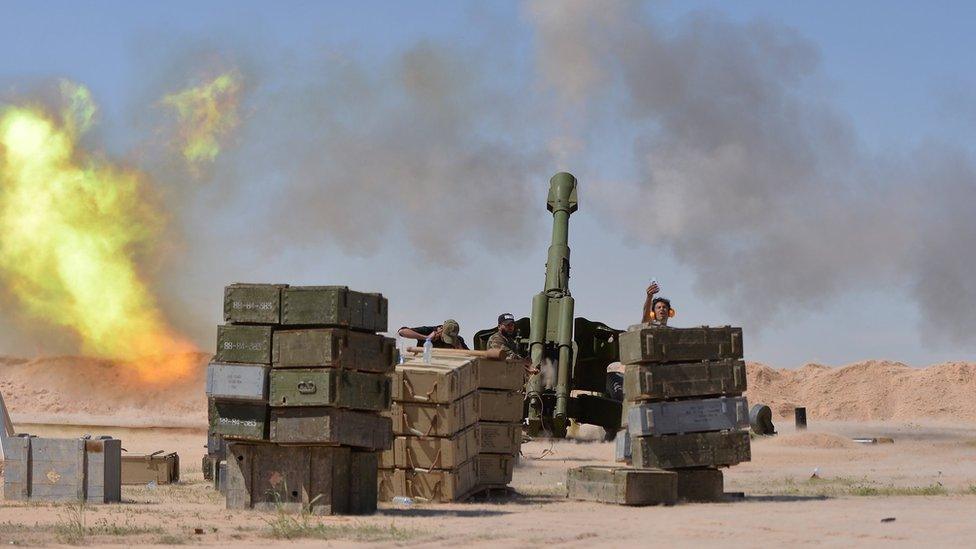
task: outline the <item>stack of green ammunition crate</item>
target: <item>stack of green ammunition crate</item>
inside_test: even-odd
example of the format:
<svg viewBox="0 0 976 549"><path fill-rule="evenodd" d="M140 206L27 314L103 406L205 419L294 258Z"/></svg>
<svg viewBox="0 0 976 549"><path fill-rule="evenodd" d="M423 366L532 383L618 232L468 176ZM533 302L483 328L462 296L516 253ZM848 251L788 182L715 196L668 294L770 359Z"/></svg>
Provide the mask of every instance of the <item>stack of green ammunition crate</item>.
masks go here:
<svg viewBox="0 0 976 549"><path fill-rule="evenodd" d="M393 385L394 403L390 411L395 437L393 448L381 454L380 499L388 500L398 495L426 501L455 501L484 488L503 487L510 483L520 447L524 370L519 363L488 359L435 349L429 365L420 357L410 357L397 367Z"/></svg>
<svg viewBox="0 0 976 549"><path fill-rule="evenodd" d="M268 510L309 511L318 514L365 514L375 512L379 452L390 447L392 435L390 418L384 416L391 404L391 376L397 360L394 340L378 334L387 330L387 301L382 295L354 292L343 286L304 287L268 284L232 284L225 289L224 314L226 324L218 327L217 352L208 369L207 391L210 402L210 432L226 441L226 479L220 479L229 509L255 508Z"/></svg>
<svg viewBox="0 0 976 549"><path fill-rule="evenodd" d="M677 473L678 500L713 501L723 498L723 477L719 468L750 460L748 405L742 394L746 388L745 365L743 361L741 328L727 327L671 328L637 324L619 337L621 363L626 365L624 384L624 430L617 436L617 460L632 462L634 467L671 470Z"/></svg>

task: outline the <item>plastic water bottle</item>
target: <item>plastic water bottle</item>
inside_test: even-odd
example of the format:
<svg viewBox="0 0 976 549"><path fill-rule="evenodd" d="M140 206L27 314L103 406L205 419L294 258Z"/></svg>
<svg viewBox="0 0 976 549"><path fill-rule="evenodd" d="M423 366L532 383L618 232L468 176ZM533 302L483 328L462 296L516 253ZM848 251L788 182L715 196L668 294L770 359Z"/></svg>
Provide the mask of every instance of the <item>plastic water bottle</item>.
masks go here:
<svg viewBox="0 0 976 549"><path fill-rule="evenodd" d="M401 336L397 335L397 345L398 363L403 365L404 361L404 350L403 341Z"/></svg>
<svg viewBox="0 0 976 549"><path fill-rule="evenodd" d="M404 496L396 496L391 500L393 504L397 505L401 505L408 508L412 506L414 502L412 498Z"/></svg>
<svg viewBox="0 0 976 549"><path fill-rule="evenodd" d="M423 362L428 365L431 364L432 356L432 352L433 344L432 346L431 336L428 336L425 341L423 348Z"/></svg>

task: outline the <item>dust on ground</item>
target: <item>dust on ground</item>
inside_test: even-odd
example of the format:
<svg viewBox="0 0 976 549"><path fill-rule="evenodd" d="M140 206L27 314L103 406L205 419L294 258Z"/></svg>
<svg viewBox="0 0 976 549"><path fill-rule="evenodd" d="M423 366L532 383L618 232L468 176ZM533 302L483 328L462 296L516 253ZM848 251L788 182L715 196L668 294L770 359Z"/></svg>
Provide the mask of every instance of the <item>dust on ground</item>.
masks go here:
<svg viewBox="0 0 976 549"><path fill-rule="evenodd" d="M830 545L971 545L976 528L976 426L927 425L886 422L812 422L808 433L794 433L789 426L778 426L780 436L753 439L753 460L726 470L726 491L746 494L729 502L636 508L566 500L564 493L566 468L611 462L611 443L539 440L525 444L523 453L543 459L522 459L512 486L518 494L461 504L414 504L410 509L381 502L378 515L363 517L294 518L249 511L226 511L221 497L203 479L198 465L205 451L204 430L24 425L17 428L45 435L70 436L86 432L116 434L131 452L178 451L182 460L183 482L175 486L123 487L124 504L85 506L80 520L77 506L8 502L0 503L0 542L37 544L82 543L97 545L208 544L258 546L280 543L319 547L327 539L331 546L377 545L541 547L555 544L580 547L661 544L672 546L724 545L735 539L737 545L807 544ZM895 443L866 445L846 441L861 436L890 436ZM275 535L314 536L289 540Z"/></svg>
<svg viewBox="0 0 976 549"><path fill-rule="evenodd" d="M664 544L671 546L797 544L840 545L970 545L976 537L976 432L974 365L959 362L916 370L896 363L873 361L840 368L809 366L793 372L749 364L749 400L773 405L779 435L752 440L753 461L726 469L726 491L745 495L722 503L635 508L566 500L565 471L572 466L611 463L612 444L598 441L534 441L526 444L512 485L516 494L463 504L415 504L407 509L383 502L376 516L307 518L224 510L223 500L202 478L200 464L206 444L206 414L202 372L209 357L200 354L198 373L169 386L144 387L115 372L117 364L85 358L0 359L0 385L18 431L50 436L110 434L120 438L128 452L179 451L183 481L175 486L123 487L123 504L78 506L0 501L0 542L17 544L166 545L192 544L254 546L283 543L305 546L391 545L424 546L610 546ZM784 418L795 404L807 406L811 429L797 434ZM894 444L853 443L855 437L892 437Z"/></svg>

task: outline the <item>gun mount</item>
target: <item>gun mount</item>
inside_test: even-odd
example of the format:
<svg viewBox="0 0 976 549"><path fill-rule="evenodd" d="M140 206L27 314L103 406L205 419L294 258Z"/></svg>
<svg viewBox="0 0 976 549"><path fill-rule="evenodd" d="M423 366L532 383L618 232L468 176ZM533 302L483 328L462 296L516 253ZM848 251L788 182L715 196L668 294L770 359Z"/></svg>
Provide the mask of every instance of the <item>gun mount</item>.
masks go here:
<svg viewBox="0 0 976 549"><path fill-rule="evenodd" d="M606 367L617 360L619 355L616 338L621 331L581 317L574 318L575 302L569 289L570 267L570 250L568 242L570 216L578 210L577 179L569 173L559 172L550 179L547 208L553 215L552 235L547 258L544 289L533 297L530 317L519 319L517 326L520 335L528 334L528 340L520 340L520 348L539 372L530 376L526 386L524 413L526 430L533 436L545 431L558 438L565 437L570 420L602 426L610 433L615 433L620 424L621 403L609 398L606 392ZM497 328L479 331L474 338L475 348L486 348L487 341ZM574 391L590 393L572 395Z"/></svg>

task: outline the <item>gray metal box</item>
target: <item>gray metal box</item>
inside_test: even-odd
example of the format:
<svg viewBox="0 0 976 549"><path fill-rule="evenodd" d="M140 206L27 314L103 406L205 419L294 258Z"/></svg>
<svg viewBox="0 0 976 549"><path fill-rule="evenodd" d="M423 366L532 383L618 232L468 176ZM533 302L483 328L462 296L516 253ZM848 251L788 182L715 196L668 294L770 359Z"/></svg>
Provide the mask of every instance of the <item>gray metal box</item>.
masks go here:
<svg viewBox="0 0 976 549"><path fill-rule="evenodd" d="M60 439L33 437L30 445L32 470L30 480L29 494L31 499L51 501L85 501L85 440L80 438L72 439Z"/></svg>
<svg viewBox="0 0 976 549"><path fill-rule="evenodd" d="M30 446L31 438L25 435L20 436L3 437L4 463L3 461L4 495L5 500L28 500L30 495L31 459Z"/></svg>
<svg viewBox="0 0 976 549"><path fill-rule="evenodd" d="M264 401L268 399L270 366L262 364L229 363L211 362L207 370L206 393L209 397L221 399Z"/></svg>
<svg viewBox="0 0 976 549"><path fill-rule="evenodd" d="M10 437L5 447L11 449L5 464L5 499L26 499L44 501L85 501L89 503L104 503L119 502L121 498L121 441L110 437L65 439L34 437Z"/></svg>
<svg viewBox="0 0 976 549"><path fill-rule="evenodd" d="M222 460L226 451L226 444L222 436L214 432L208 432L208 436L207 445L208 455L217 456Z"/></svg>
<svg viewBox="0 0 976 549"><path fill-rule="evenodd" d="M86 502L91 503L109 503L121 501L121 471L122 467L121 450L121 441L107 436L103 436L96 439L85 440L85 455L86 467L85 486Z"/></svg>
<svg viewBox="0 0 976 549"><path fill-rule="evenodd" d="M712 399L657 402L645 402L632 404L628 412L628 429L631 436L644 436L745 429L749 428L748 404L745 397L721 397Z"/></svg>
<svg viewBox="0 0 976 549"><path fill-rule="evenodd" d="M615 453L614 458L616 462L627 463L631 461L631 438L627 430L628 429L621 429L617 434L615 440Z"/></svg>

